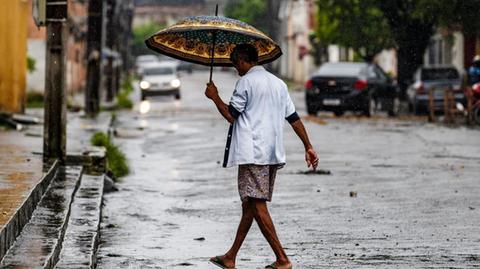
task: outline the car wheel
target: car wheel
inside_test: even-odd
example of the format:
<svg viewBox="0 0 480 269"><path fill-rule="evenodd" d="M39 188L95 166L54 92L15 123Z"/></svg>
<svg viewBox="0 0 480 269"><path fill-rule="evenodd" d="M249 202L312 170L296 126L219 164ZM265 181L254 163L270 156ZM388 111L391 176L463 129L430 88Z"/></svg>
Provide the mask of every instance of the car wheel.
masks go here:
<svg viewBox="0 0 480 269"><path fill-rule="evenodd" d="M336 117L340 117L344 115L344 111L342 110L337 110L333 111L333 112Z"/></svg>
<svg viewBox="0 0 480 269"><path fill-rule="evenodd" d="M395 97L392 101L392 104L390 110L388 111L388 115L392 117L397 116L399 114L400 108L400 99L399 97Z"/></svg>
<svg viewBox="0 0 480 269"><path fill-rule="evenodd" d="M475 106L477 107L474 107L473 112L473 118L474 122L478 125L480 125L480 108L479 106Z"/></svg>
<svg viewBox="0 0 480 269"><path fill-rule="evenodd" d="M306 106L307 112L309 115L316 116L318 111L318 109L316 105L310 99L308 95L306 95L305 100L306 102Z"/></svg>
<svg viewBox="0 0 480 269"><path fill-rule="evenodd" d="M307 113L312 116L316 116L318 111L318 109L313 105L307 105Z"/></svg>
<svg viewBox="0 0 480 269"><path fill-rule="evenodd" d="M365 116L369 117L373 116L376 112L376 103L374 98L370 95L367 99L367 103L366 103L364 112Z"/></svg>
<svg viewBox="0 0 480 269"><path fill-rule="evenodd" d="M418 116L422 115L423 111L423 110L418 103L414 102L412 105L413 107L413 111L414 115Z"/></svg>
<svg viewBox="0 0 480 269"><path fill-rule="evenodd" d="M142 90L141 95L141 101L144 101L146 98L146 96L144 92Z"/></svg>
<svg viewBox="0 0 480 269"><path fill-rule="evenodd" d="M181 99L181 97L180 93L176 93L175 96L176 101L177 100Z"/></svg>

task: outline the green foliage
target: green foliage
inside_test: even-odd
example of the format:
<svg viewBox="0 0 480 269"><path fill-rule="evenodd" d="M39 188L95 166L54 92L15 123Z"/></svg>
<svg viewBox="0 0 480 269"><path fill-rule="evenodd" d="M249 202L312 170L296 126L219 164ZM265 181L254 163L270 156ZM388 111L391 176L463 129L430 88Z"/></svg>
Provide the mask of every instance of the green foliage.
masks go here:
<svg viewBox="0 0 480 269"><path fill-rule="evenodd" d="M28 55L27 58L27 69L29 73L33 73L36 69L36 60Z"/></svg>
<svg viewBox="0 0 480 269"><path fill-rule="evenodd" d="M129 75L124 78L121 85L121 89L126 92L131 93L135 90L134 89L132 85L134 78L133 80L133 76Z"/></svg>
<svg viewBox="0 0 480 269"><path fill-rule="evenodd" d="M129 171L129 167L128 166L126 157L124 153L115 145L111 141L107 134L101 132L97 132L91 137L91 141L92 145L105 147L106 151L107 163L108 169L112 171L116 178L119 178L128 175Z"/></svg>
<svg viewBox="0 0 480 269"><path fill-rule="evenodd" d="M121 86L121 89L117 96L117 108L124 109L132 109L133 107L133 102L130 98L130 95L133 91L134 90L132 85L133 79L130 75L124 78L124 79Z"/></svg>
<svg viewBox="0 0 480 269"><path fill-rule="evenodd" d="M397 48L398 62L398 78L401 89L405 90L413 75L416 69L423 64L424 54L429 45L431 36L435 33L435 27L438 23L438 18L437 14L444 8L448 8L448 2L441 0L393 0L389 1L379 1L378 5L388 23Z"/></svg>
<svg viewBox="0 0 480 269"><path fill-rule="evenodd" d="M266 0L230 0L225 7L225 15L228 17L243 21L266 33L268 29L265 27L268 25L267 20L272 20L267 15L267 4Z"/></svg>
<svg viewBox="0 0 480 269"><path fill-rule="evenodd" d="M320 41L329 44L333 43L354 49L356 53L366 60L372 59L375 54L386 48L396 47L398 54L398 78L403 88L415 71L423 62L423 56L437 27L444 27L454 30L462 30L468 34L480 34L480 21L475 11L480 9L480 1L476 0L467 1L463 0L330 0L317 0L316 3L319 9L318 13L316 34Z"/></svg>
<svg viewBox="0 0 480 269"><path fill-rule="evenodd" d="M166 27L164 26L166 25L153 22L151 22L146 24L134 27L132 33L133 31L132 51L133 55L150 54L151 54L151 51L147 48L145 44L145 40L157 32Z"/></svg>
<svg viewBox="0 0 480 269"><path fill-rule="evenodd" d="M123 91L119 93L117 97L117 108L124 109L132 109L133 107L133 103L131 99L130 98L128 93L124 91Z"/></svg>
<svg viewBox="0 0 480 269"><path fill-rule="evenodd" d="M335 0L319 0L317 3L319 10L317 19L318 21L318 26L316 30L318 38L323 42L336 44L354 49L355 53L365 60L370 61L378 53L385 48L390 48L395 44L390 33L390 29L385 19L381 10L377 7L375 0L345 0L341 1Z"/></svg>
<svg viewBox="0 0 480 269"><path fill-rule="evenodd" d="M106 147L110 142L108 137L105 133L101 132L96 132L91 138L91 144L95 146L102 146Z"/></svg>
<svg viewBox="0 0 480 269"><path fill-rule="evenodd" d="M28 91L26 95L27 103L26 107L27 106L29 108L42 108L44 105L44 95L42 92L32 91Z"/></svg>
<svg viewBox="0 0 480 269"><path fill-rule="evenodd" d="M435 10L439 23L439 25L447 28L456 30L460 30L468 36L476 36L480 35L480 21L478 17L478 10L480 10L480 1L476 0L438 0L437 6L438 5L442 7Z"/></svg>

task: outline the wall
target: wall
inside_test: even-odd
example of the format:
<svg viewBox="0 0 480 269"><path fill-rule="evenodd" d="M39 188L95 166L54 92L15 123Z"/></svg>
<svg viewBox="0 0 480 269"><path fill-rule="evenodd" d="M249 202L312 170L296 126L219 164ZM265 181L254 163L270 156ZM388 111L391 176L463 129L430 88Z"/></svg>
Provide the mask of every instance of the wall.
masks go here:
<svg viewBox="0 0 480 269"><path fill-rule="evenodd" d="M456 67L461 73L465 73L464 66L464 46L465 40L462 33L458 32L449 33L444 30L439 30L431 39L431 43L429 47L425 53L424 60L424 65L428 66L443 65L452 65Z"/></svg>
<svg viewBox="0 0 480 269"><path fill-rule="evenodd" d="M305 82L315 69L313 57L309 53L311 47L309 39L309 35L314 29L315 14L316 6L312 0L300 0L296 1L287 0L281 1L278 13L278 20L281 20L279 34L277 40L283 52L283 56L278 60L280 65L278 69L281 76L301 83Z"/></svg>
<svg viewBox="0 0 480 269"><path fill-rule="evenodd" d="M28 1L18 0L9 0L7 1L2 1L2 6L0 9L0 35L2 40L0 43L0 58L3 62L0 65L0 111L20 113L24 111L26 79L27 36L27 25L28 7Z"/></svg>
<svg viewBox="0 0 480 269"><path fill-rule="evenodd" d="M384 71L393 77L397 77L397 54L395 49L392 49L388 50L384 50L375 57L374 62L378 64Z"/></svg>
<svg viewBox="0 0 480 269"><path fill-rule="evenodd" d="M43 92L45 85L45 67L46 45L46 28L44 27L39 28L35 25L32 15L32 0L28 0L28 15L25 19L28 26L27 41L27 55L35 60L35 71L31 73L27 73L27 91Z"/></svg>

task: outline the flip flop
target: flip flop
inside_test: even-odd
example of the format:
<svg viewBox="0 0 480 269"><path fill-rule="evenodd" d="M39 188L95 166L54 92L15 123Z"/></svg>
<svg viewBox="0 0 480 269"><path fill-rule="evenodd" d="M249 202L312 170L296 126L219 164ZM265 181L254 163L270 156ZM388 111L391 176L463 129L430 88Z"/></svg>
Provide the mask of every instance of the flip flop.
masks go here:
<svg viewBox="0 0 480 269"><path fill-rule="evenodd" d="M271 268L272 269L278 269L278 267L273 263L271 264L266 266L265 269Z"/></svg>
<svg viewBox="0 0 480 269"><path fill-rule="evenodd" d="M216 256L212 261L212 259L208 260L213 264L223 269L237 269L235 268L229 268L224 265L222 261L220 256Z"/></svg>

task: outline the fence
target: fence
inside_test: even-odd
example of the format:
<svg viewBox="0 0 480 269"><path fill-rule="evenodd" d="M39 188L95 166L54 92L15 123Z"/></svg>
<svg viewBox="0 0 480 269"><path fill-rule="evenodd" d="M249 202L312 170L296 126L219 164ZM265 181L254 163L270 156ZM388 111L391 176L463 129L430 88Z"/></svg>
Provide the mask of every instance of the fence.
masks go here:
<svg viewBox="0 0 480 269"><path fill-rule="evenodd" d="M443 97L443 106L439 107L435 106L435 88L431 88L429 91L428 114L428 118L429 122L437 122L436 113L437 112L443 111L444 114L443 121L446 124L454 124L459 116L465 119L466 124L472 125L474 121L473 112L476 104L474 104L474 96L473 91L471 87L467 87L463 90L465 97L465 103L466 107L462 104L458 106L455 97L454 90L451 88L445 89Z"/></svg>

